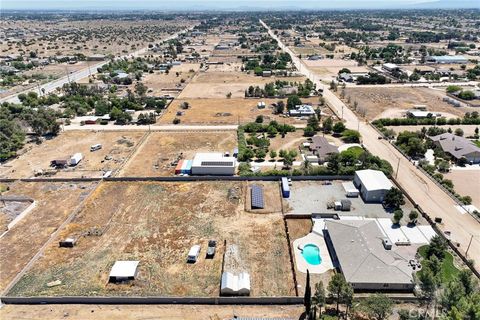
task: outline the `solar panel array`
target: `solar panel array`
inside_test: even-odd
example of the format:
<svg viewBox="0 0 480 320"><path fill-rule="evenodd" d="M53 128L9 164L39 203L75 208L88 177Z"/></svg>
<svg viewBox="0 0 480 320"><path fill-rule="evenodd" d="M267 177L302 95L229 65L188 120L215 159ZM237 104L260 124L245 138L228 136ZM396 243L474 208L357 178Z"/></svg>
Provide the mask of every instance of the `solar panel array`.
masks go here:
<svg viewBox="0 0 480 320"><path fill-rule="evenodd" d="M256 185L252 185L251 188L251 205L252 209L263 209L264 207L264 195L263 188L260 186Z"/></svg>
<svg viewBox="0 0 480 320"><path fill-rule="evenodd" d="M233 164L233 162L231 161L202 161L201 164L203 166L232 166Z"/></svg>

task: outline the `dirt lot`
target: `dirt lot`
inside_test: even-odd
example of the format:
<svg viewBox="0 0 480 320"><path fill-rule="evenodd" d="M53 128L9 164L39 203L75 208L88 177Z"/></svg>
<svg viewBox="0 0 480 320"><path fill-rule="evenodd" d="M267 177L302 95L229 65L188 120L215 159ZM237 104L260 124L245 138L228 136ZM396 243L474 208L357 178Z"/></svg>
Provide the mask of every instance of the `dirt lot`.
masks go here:
<svg viewBox="0 0 480 320"><path fill-rule="evenodd" d="M143 132L92 132L84 130L82 131L67 131L54 138L44 141L41 145L31 144L26 146L28 151L17 158L10 161L0 167L0 177L5 178L26 178L34 176L35 172L39 170L47 171L52 173L56 172L55 177L97 177L102 175L104 171L113 170L117 169L129 155L133 151L134 147L145 133ZM76 167L72 167L65 169L55 170L50 167L50 162L55 159L65 159L78 152L82 153L84 158ZM102 144L102 149L94 152L90 152L90 146L98 143ZM112 159L108 160L104 159L108 154Z"/></svg>
<svg viewBox="0 0 480 320"><path fill-rule="evenodd" d="M287 226L290 239L291 243L290 244L291 248L293 248L293 243L295 240L303 237L310 233L312 228L312 223L311 219L287 219ZM333 271L330 271L323 274L310 274L312 290L314 291L315 285L318 281L323 281L325 289L330 279L333 275ZM296 280L297 280L299 296L303 296L305 288L306 282L306 274L299 271L298 270L295 263Z"/></svg>
<svg viewBox="0 0 480 320"><path fill-rule="evenodd" d="M435 112L442 112L461 117L467 112L475 111L475 109L466 107L456 108L442 101L444 94L440 91L424 88L388 88L388 91L384 88L363 88L359 87L355 88L345 88L346 97L350 96L352 105L357 100L359 108L366 111L366 118L370 120L377 118L389 116L394 108L405 112L416 104L422 104L427 105L427 110ZM336 92L340 95L341 88Z"/></svg>
<svg viewBox="0 0 480 320"><path fill-rule="evenodd" d="M256 181L248 184L246 196L245 207L246 211L254 213L276 213L281 212L282 208L282 204L280 200L280 187L278 182L268 182ZM251 209L251 188L254 184L263 188L264 192L264 209Z"/></svg>
<svg viewBox="0 0 480 320"><path fill-rule="evenodd" d="M476 169L472 170L452 170L448 173L444 175L445 179L449 179L453 181L455 191L462 196L470 196L472 199L472 204L480 209L480 170Z"/></svg>
<svg viewBox="0 0 480 320"><path fill-rule="evenodd" d="M346 68L353 72L368 72L368 68L361 66L357 66L357 62L352 60L334 59L308 60L304 59L305 64L310 67L313 72L324 79L334 79L338 74L339 70Z"/></svg>
<svg viewBox="0 0 480 320"><path fill-rule="evenodd" d="M264 122L275 120L281 123L292 124L301 124L307 121L295 118L283 117L279 115L274 115L270 104L278 101L282 99L254 99L234 98L230 99L224 98L216 98L214 99L175 99L170 105L164 115L160 118L159 123L164 124L172 124L173 119L178 118L181 120L181 124L207 124L211 125L242 124L254 121L258 115L264 115ZM302 102L310 102L318 104L319 99L315 96L314 98L302 99ZM179 107L183 102L188 102L190 106L189 110L183 110ZM265 109L258 109L257 104L261 101L265 102L267 106ZM177 116L178 111L184 112L181 116Z"/></svg>
<svg viewBox="0 0 480 320"><path fill-rule="evenodd" d="M289 265L289 257L281 213L259 215L246 213L244 207L245 184L234 182L158 183L107 183L102 184L88 200L84 208L46 250L44 254L10 292L10 295L169 295L192 296L218 296L222 261L223 242L236 245L242 261L251 276L252 296L293 295L293 280ZM129 284L108 284L108 273L115 260L140 260L139 269L136 280ZM189 248L194 244L201 244L202 252L196 264L187 264L185 260ZM208 239L217 239L219 251L213 260L206 260L204 256ZM70 249L58 247L57 241L68 236L80 237L76 246ZM49 288L45 284L56 279L62 281L61 285Z"/></svg>
<svg viewBox="0 0 480 320"><path fill-rule="evenodd" d="M62 319L77 320L105 320L110 319L137 320L141 319L145 320L149 319L168 320L227 320L231 319L235 316L242 317L256 317L299 318L304 310L304 306L244 306L236 305L220 306L198 305L84 305L36 305L32 306L20 305L5 305L0 311L0 318L7 320L11 319L20 320L30 320L34 318L38 320L58 320Z"/></svg>
<svg viewBox="0 0 480 320"><path fill-rule="evenodd" d="M193 159L196 152L223 152L227 151L232 152L237 145L237 136L235 131L225 131L223 132L184 132L152 132L137 151L120 172L120 176L157 176L174 175L174 171L175 167L170 164L175 160L182 154L183 159Z"/></svg>
<svg viewBox="0 0 480 320"><path fill-rule="evenodd" d="M146 74L141 82L149 88L148 95L155 96L161 96L167 94L175 96L177 92L183 88L191 79L199 68L199 64L190 63L187 63L172 67L168 74L157 72L150 74ZM186 83L181 83L182 78ZM179 74L177 77L177 73Z"/></svg>
<svg viewBox="0 0 480 320"><path fill-rule="evenodd" d="M95 184L91 183L43 183L37 182L33 183L17 182L9 185L11 189L2 195L16 196L20 195L30 197L34 199L36 203L35 208L31 211L0 239L0 290L3 290L16 275L38 251L66 218L80 203L88 194Z"/></svg>
<svg viewBox="0 0 480 320"><path fill-rule="evenodd" d="M232 98L243 98L246 89L250 86L260 86L262 89L266 83L273 82L277 80L282 80L292 82L305 82L305 77L261 77L251 74L243 73L239 71L234 71L240 69L239 64L210 66L208 71L199 73L187 86L179 96L180 99L193 98L225 98L228 93L232 92Z"/></svg>

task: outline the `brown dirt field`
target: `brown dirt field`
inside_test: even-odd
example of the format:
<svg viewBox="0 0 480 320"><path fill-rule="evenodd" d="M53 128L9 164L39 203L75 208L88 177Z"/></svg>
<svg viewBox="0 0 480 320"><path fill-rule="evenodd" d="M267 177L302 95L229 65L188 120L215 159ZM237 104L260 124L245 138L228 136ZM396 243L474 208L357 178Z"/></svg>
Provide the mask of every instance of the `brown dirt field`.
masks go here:
<svg viewBox="0 0 480 320"><path fill-rule="evenodd" d="M281 214L271 214L259 215L246 213L243 209L242 197L245 184L236 182L152 183L107 183L102 183L75 218L46 250L44 254L20 280L8 294L14 295L147 295L218 296L221 273L223 242L237 245L243 262L251 276L252 296L276 296L293 294L293 280L290 270L286 237ZM129 284L107 284L110 269L115 260L140 260L137 279ZM186 255L192 244L202 244L202 251L196 264L186 264ZM206 260L204 256L208 239L217 239L220 250L213 260ZM59 248L56 242L68 236L81 236L76 246L70 249ZM228 191L231 187L239 191L240 199L228 198ZM44 284L57 279L62 281L61 285L49 288ZM101 235L87 235L88 231L98 230Z"/></svg>
<svg viewBox="0 0 480 320"><path fill-rule="evenodd" d="M226 131L224 132L184 132L152 132L137 151L120 172L120 176L159 176L174 175L175 167L170 165L172 161L176 160L178 156L182 153L184 159L193 159L196 152L213 152L211 151L223 152L227 151L232 152L237 145L236 131Z"/></svg>
<svg viewBox="0 0 480 320"><path fill-rule="evenodd" d="M256 213L260 214L265 213L278 213L282 211L282 205L280 195L280 189L278 182L268 182L257 181L248 183L247 190L245 197L245 210L248 212ZM251 209L251 185L257 185L263 187L264 193L264 201L265 209Z"/></svg>
<svg viewBox="0 0 480 320"><path fill-rule="evenodd" d="M293 243L296 239L301 238L305 236L310 232L312 227L312 223L311 219L287 219L287 226L290 239L291 242L290 245L293 249ZM333 275L332 271L321 274L310 274L311 280L312 291L314 292L315 284L320 281L323 281L324 288L326 288L330 279ZM299 296L303 296L306 283L306 274L298 271L295 264L296 280L297 280Z"/></svg>
<svg viewBox="0 0 480 320"><path fill-rule="evenodd" d="M366 118L372 120L384 112L389 109L402 109L406 110L411 108L415 104L426 104L429 111L450 113L456 116L462 116L467 112L474 111L474 108L465 108L467 107L456 108L442 101L444 94L439 91L426 88L373 88L364 88L359 87L355 88L345 88L346 97L350 96L352 105L357 100L359 108L366 108ZM338 89L337 93L339 96L342 89Z"/></svg>
<svg viewBox="0 0 480 320"><path fill-rule="evenodd" d="M142 80L142 83L147 86L149 90L148 95L157 96L163 95L167 93L176 96L176 89L182 89L191 79L199 68L199 64L190 63L186 63L178 66L173 66L168 74L157 72L150 74L151 73L146 74ZM186 80L186 83L182 84L181 79ZM180 73L177 78L176 72Z"/></svg>
<svg viewBox="0 0 480 320"><path fill-rule="evenodd" d="M444 174L444 178L452 180L454 187L455 191L462 196L470 196L472 199L472 204L480 209L480 170L452 170L448 173Z"/></svg>
<svg viewBox="0 0 480 320"><path fill-rule="evenodd" d="M0 239L0 289L3 290L33 257L67 217L80 203L88 194L95 184L91 183L43 183L37 182L33 183L17 182L10 185L10 190L2 194L5 195L22 195L30 197L36 200L36 207L31 211Z"/></svg>
<svg viewBox="0 0 480 320"><path fill-rule="evenodd" d="M33 319L40 320L56 320L65 319L65 314L68 314L67 319L74 320L108 320L106 319L143 320L153 319L164 320L224 320L231 319L235 316L254 317L299 318L304 310L303 306L296 305L288 306L283 305L279 306L275 305L267 306L248 306L234 305L222 306L200 305L84 305L4 305L0 311L0 318L7 320L29 320Z"/></svg>
<svg viewBox="0 0 480 320"><path fill-rule="evenodd" d="M56 172L55 177L97 177L103 174L102 170L106 171L117 169L121 164L129 155L133 151L134 147L145 133L128 131L124 132L106 132L108 131L94 132L82 130L80 131L69 131L63 132L56 137L45 141L39 145L31 144L25 147L31 149L17 158L6 163L0 167L0 177L5 178L26 178L34 176L35 170L52 170ZM56 171L50 167L50 162L55 159L68 158L76 152L82 152L84 159L77 166ZM94 152L90 152L90 146L97 143L102 144L102 149ZM112 160L104 160L107 155L111 156Z"/></svg>
<svg viewBox="0 0 480 320"><path fill-rule="evenodd" d="M175 118L179 118L182 124L205 124L214 125L243 124L254 121L258 115L264 115L264 122L275 120L280 123L293 124L302 124L307 122L303 120L294 118L286 118L279 115L275 115L269 105L283 99L247 99L243 98L221 99L216 98L214 99L175 99L170 105L163 116L159 120L159 124L171 124ZM189 103L191 107L187 110L181 110L180 105L185 101ZM307 102L318 103L318 97L302 99L303 102ZM257 105L261 100L267 104L266 109L258 109ZM177 117L177 111L184 111L183 115Z"/></svg>
<svg viewBox="0 0 480 320"><path fill-rule="evenodd" d="M186 87L179 96L178 99L197 98L225 98L228 93L232 92L232 98L243 98L245 91L250 85L263 87L266 83L274 82L277 80L282 80L292 82L305 82L305 77L260 77L253 74L249 74L238 71L230 70L237 67L234 63L230 68L228 65L214 66L210 66L208 71L199 73Z"/></svg>

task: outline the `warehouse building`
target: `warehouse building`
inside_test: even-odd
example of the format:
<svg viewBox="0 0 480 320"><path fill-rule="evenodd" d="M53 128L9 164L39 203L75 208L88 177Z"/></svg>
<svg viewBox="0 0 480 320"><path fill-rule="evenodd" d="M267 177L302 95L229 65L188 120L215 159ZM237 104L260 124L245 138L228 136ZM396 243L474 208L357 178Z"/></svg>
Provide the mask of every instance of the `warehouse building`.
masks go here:
<svg viewBox="0 0 480 320"><path fill-rule="evenodd" d="M453 55L455 56L431 56L426 59L426 61L430 63L443 64L447 64L454 63L463 64L468 63L468 59L462 56L457 56Z"/></svg>
<svg viewBox="0 0 480 320"><path fill-rule="evenodd" d="M191 165L191 175L234 175L236 167L236 159L233 157L225 156L221 153L197 153L194 158Z"/></svg>
<svg viewBox="0 0 480 320"><path fill-rule="evenodd" d="M366 170L360 170L355 172L354 184L358 189L362 197L365 202L374 202L379 203L383 202L386 193L394 186L390 181L385 175L382 171L368 169Z"/></svg>

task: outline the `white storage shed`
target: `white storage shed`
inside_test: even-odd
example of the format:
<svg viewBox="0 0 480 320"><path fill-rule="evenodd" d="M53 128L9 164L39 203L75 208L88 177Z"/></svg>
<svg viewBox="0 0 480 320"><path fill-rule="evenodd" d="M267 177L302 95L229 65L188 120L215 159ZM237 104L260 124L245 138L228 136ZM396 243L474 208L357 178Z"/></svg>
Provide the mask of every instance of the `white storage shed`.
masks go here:
<svg viewBox="0 0 480 320"><path fill-rule="evenodd" d="M360 170L355 172L354 184L359 190L361 195L365 202L374 202L379 203L383 202L386 193L394 186L390 181L385 175L382 171L368 169L366 170Z"/></svg>

